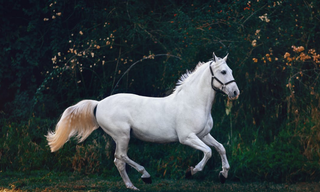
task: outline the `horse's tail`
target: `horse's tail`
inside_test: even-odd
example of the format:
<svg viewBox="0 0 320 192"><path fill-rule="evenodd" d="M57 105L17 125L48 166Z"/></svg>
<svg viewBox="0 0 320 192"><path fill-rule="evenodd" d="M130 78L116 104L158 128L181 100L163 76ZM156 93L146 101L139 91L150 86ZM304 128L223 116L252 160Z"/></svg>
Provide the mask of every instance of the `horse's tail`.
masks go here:
<svg viewBox="0 0 320 192"><path fill-rule="evenodd" d="M99 101L91 100L83 100L76 104L67 108L63 113L59 121L56 126L55 132L49 131L46 137L52 153L60 149L71 137L76 135L77 139L78 139L79 143L85 140L95 129L100 128L96 120L94 113L94 109L97 105Z"/></svg>

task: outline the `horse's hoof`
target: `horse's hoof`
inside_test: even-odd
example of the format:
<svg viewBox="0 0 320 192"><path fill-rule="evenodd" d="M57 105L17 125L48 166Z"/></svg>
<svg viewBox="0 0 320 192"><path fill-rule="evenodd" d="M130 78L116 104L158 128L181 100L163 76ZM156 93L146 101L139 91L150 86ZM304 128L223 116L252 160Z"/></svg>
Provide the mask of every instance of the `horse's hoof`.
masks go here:
<svg viewBox="0 0 320 192"><path fill-rule="evenodd" d="M223 185L225 183L226 179L222 174L220 171L219 175L220 181Z"/></svg>
<svg viewBox="0 0 320 192"><path fill-rule="evenodd" d="M191 179L192 178L192 174L191 171L193 168L194 167L189 167L186 172L185 175L186 180L187 179Z"/></svg>
<svg viewBox="0 0 320 192"><path fill-rule="evenodd" d="M135 191L141 191L139 189L132 185L133 186L127 186L127 188Z"/></svg>
<svg viewBox="0 0 320 192"><path fill-rule="evenodd" d="M152 182L152 181L151 177L147 177L149 178L140 178L142 179L144 183L149 184L153 183Z"/></svg>

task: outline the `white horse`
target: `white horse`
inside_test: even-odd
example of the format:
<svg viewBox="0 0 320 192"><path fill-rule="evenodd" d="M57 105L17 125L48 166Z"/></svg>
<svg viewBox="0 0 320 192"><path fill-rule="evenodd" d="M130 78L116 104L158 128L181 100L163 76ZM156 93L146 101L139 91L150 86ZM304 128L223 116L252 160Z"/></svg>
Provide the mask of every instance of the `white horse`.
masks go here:
<svg viewBox="0 0 320 192"><path fill-rule="evenodd" d="M210 134L213 124L213 120L211 114L211 110L214 99L217 92L222 92L228 95L229 99L237 99L240 93L233 76L232 71L226 63L227 55L222 59L213 54L215 58L205 63L199 63L193 72L188 72L181 77L176 88L172 94L161 98L147 97L130 94L118 94L110 96L100 101L88 100L84 100L66 109L56 126L55 132L49 132L46 137L52 152L59 150L69 138L76 135L80 142L84 141L94 130L100 127L108 134L112 137L116 144L115 157L114 162L127 188L138 190L132 183L127 174L125 165L128 164L142 174L141 179L147 183L151 183L151 177L144 167L131 160L127 155L129 141L131 132L138 138L144 141L163 143L179 141L181 143L202 151L204 155L203 159L194 167L190 167L186 175L193 175L199 171L202 171L209 158L213 155L210 146L215 148L221 156L222 164L222 170L219 174L221 182L224 183L230 168L223 145L216 141Z"/></svg>

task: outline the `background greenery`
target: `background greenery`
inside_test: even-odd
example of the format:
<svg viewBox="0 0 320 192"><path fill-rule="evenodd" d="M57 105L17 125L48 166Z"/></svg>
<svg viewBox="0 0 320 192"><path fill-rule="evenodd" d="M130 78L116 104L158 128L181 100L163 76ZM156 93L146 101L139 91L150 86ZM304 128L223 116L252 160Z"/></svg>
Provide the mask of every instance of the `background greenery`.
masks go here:
<svg viewBox="0 0 320 192"><path fill-rule="evenodd" d="M212 113L215 123L211 134L226 147L231 167L230 176L232 180L252 181L292 182L318 180L320 173L319 69L320 65L320 45L317 41L319 36L320 2L315 0L292 0L274 1L268 0L240 1L223 0L211 1L194 1L98 0L80 0L76 1L58 0L41 1L33 0L0 0L0 11L1 35L0 71L0 172L13 171L27 172L37 170L67 171L87 174L116 175L113 159L114 143L102 130L95 131L84 143L78 144L74 141L69 142L58 152L51 154L44 136L48 131L53 129L62 112L69 106L83 99L101 99L117 92L128 92L148 96L164 96L170 94L180 76L188 69L193 69L199 61L208 61L212 56L212 51L222 58L229 52L228 63L233 71L241 92L240 98L232 103L222 96L217 96ZM202 157L201 153L179 144L149 144L133 139L130 144L129 156L146 167L153 177L172 179L184 178L184 172L188 166L196 164ZM216 180L221 164L219 155L215 153L203 172L195 177ZM129 169L129 173L136 171Z"/></svg>

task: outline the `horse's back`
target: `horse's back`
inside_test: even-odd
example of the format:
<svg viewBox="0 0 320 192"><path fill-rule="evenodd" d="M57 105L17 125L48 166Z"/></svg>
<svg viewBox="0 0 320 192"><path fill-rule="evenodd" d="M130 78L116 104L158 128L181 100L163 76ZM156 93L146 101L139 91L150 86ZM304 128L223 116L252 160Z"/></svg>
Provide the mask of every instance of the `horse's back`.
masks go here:
<svg viewBox="0 0 320 192"><path fill-rule="evenodd" d="M106 98L99 102L97 109L97 120L100 126L111 136L117 132L132 130L133 134L137 137L142 140L153 142L170 142L177 141L178 139L175 129L175 111L169 97L148 97L131 94L117 94Z"/></svg>

